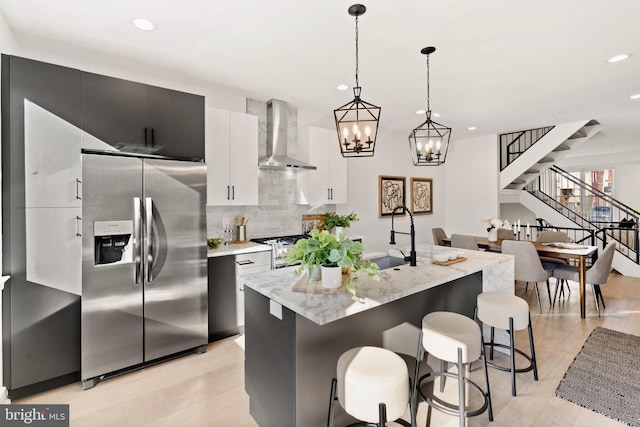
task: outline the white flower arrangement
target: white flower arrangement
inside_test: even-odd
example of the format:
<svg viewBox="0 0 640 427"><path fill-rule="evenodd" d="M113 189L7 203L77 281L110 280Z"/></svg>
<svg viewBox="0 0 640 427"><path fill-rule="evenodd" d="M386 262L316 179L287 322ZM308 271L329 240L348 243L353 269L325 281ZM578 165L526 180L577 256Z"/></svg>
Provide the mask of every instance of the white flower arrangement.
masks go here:
<svg viewBox="0 0 640 427"><path fill-rule="evenodd" d="M491 229L510 228L511 228L511 225L510 225L508 220L503 220L489 216L488 216L481 219L481 222L487 227L487 231L491 231Z"/></svg>

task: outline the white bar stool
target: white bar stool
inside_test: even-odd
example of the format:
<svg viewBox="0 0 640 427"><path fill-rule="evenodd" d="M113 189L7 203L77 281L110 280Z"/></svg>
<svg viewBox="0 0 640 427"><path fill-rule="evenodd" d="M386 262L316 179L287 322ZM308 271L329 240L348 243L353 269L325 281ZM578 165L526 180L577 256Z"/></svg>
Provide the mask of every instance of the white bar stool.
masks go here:
<svg viewBox="0 0 640 427"><path fill-rule="evenodd" d="M361 421L382 427L386 426L386 420L396 420L405 414L409 404L410 388L408 369L404 360L393 351L378 347L365 346L351 349L343 353L339 358L337 364L337 377L332 380L330 401L327 426L333 427L334 405L337 399L346 412L353 417Z"/></svg>
<svg viewBox="0 0 640 427"><path fill-rule="evenodd" d="M477 416L488 410L489 421L493 421L493 417L486 360L484 356L484 344L480 328L475 321L463 315L450 312L432 312L423 317L422 324L421 338L418 344L418 358L423 347L426 353L423 360L427 360L427 353L443 361L456 364L458 373L454 374L445 371L429 373L420 377L417 383L417 392L430 407L450 415L457 415L459 419L459 425L463 427L468 417ZM423 390L423 381L434 381L437 376L457 378L458 382L458 405L436 402L435 399L425 394ZM486 387L486 392L478 385L465 376L465 365L470 363L482 358ZM480 407L473 410L466 410L465 404L466 400L466 385L480 393L483 399ZM451 409L457 405L457 410ZM416 409L417 404L411 406ZM416 371L414 377L418 376Z"/></svg>
<svg viewBox="0 0 640 427"><path fill-rule="evenodd" d="M510 367L505 367L491 362L487 364L497 369L511 372L512 396L516 396L516 378L514 374L533 371L534 380L538 381L538 376L529 307L526 301L517 296L499 292L487 292L477 295L477 319L490 327L490 342L485 345L490 347L489 359L493 361L493 352L496 347L509 349L510 359ZM514 331L528 329L528 333L531 355L528 355L514 346ZM494 334L495 328L506 330L509 336L509 345L494 343ZM529 364L523 368L515 368L515 356L516 352L528 360Z"/></svg>

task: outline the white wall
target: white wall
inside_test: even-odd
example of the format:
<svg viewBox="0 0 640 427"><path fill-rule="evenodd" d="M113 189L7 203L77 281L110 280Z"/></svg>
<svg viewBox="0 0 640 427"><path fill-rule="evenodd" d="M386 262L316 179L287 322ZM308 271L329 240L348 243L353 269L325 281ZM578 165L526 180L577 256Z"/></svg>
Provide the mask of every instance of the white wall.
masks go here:
<svg viewBox="0 0 640 427"><path fill-rule="evenodd" d="M351 225L350 234L363 235L365 251L383 251L394 247L389 245L391 217L379 217L378 182L379 175L398 176L406 177L405 194L406 205L410 204L409 184L411 177L433 178L433 214L415 215L416 243L433 243L431 228L444 226L445 212L444 194L445 196L444 166L413 166L409 148L408 136L410 129L405 132L388 132L382 120L376 145L374 157L348 160L348 204L335 206L337 211L343 213L355 211L360 219ZM394 221L396 231L409 231L409 215L402 217L396 217ZM409 236L396 235L397 249L410 246Z"/></svg>
<svg viewBox="0 0 640 427"><path fill-rule="evenodd" d="M488 216L499 217L499 198L498 187L499 183L498 146L498 135L487 135L473 138L455 141L445 165L446 219L444 228L448 235L455 233L461 234L484 235L488 232L481 222L482 218Z"/></svg>
<svg viewBox="0 0 640 427"><path fill-rule="evenodd" d="M614 172L613 197L625 204L637 210L640 210L640 174L638 168L638 164L623 163L614 167Z"/></svg>
<svg viewBox="0 0 640 427"><path fill-rule="evenodd" d="M520 203L500 203L500 219L507 220L512 224L516 223L518 219L521 221L521 227L529 223L533 226L534 225L538 225L536 221L537 216L536 213L528 209ZM551 222L553 221L548 218L544 218Z"/></svg>

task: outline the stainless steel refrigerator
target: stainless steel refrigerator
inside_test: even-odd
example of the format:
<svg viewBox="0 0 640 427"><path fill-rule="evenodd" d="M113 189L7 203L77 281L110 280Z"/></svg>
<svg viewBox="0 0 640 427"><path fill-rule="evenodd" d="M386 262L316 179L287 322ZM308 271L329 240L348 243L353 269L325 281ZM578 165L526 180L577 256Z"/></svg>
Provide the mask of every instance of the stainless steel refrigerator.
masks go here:
<svg viewBox="0 0 640 427"><path fill-rule="evenodd" d="M85 389L94 386L99 380L129 368L143 366L148 362L188 350L205 351L208 337L206 227L205 199L206 195L206 165L202 163L93 154L82 154L82 238L83 242L81 320L81 375Z"/></svg>

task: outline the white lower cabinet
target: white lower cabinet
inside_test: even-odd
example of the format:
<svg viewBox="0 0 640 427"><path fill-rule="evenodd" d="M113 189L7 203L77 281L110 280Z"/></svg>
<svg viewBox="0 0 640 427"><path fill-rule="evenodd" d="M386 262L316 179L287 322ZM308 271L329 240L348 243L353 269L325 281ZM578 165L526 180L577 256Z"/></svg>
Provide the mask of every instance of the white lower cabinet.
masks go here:
<svg viewBox="0 0 640 427"><path fill-rule="evenodd" d="M308 154L309 162L318 168L314 171L298 173L298 183L299 203L306 204L340 204L347 203L347 159L343 158L341 154L335 130L312 127L306 127L298 131L300 153Z"/></svg>
<svg viewBox="0 0 640 427"><path fill-rule="evenodd" d="M258 205L258 116L207 107L205 107L205 159L208 165L207 180L207 205Z"/></svg>
<svg viewBox="0 0 640 427"><path fill-rule="evenodd" d="M57 289L77 295L81 295L82 286L81 279L81 263L77 261L82 259L81 214L81 208L26 208L25 213L26 227L26 279L31 282Z"/></svg>

